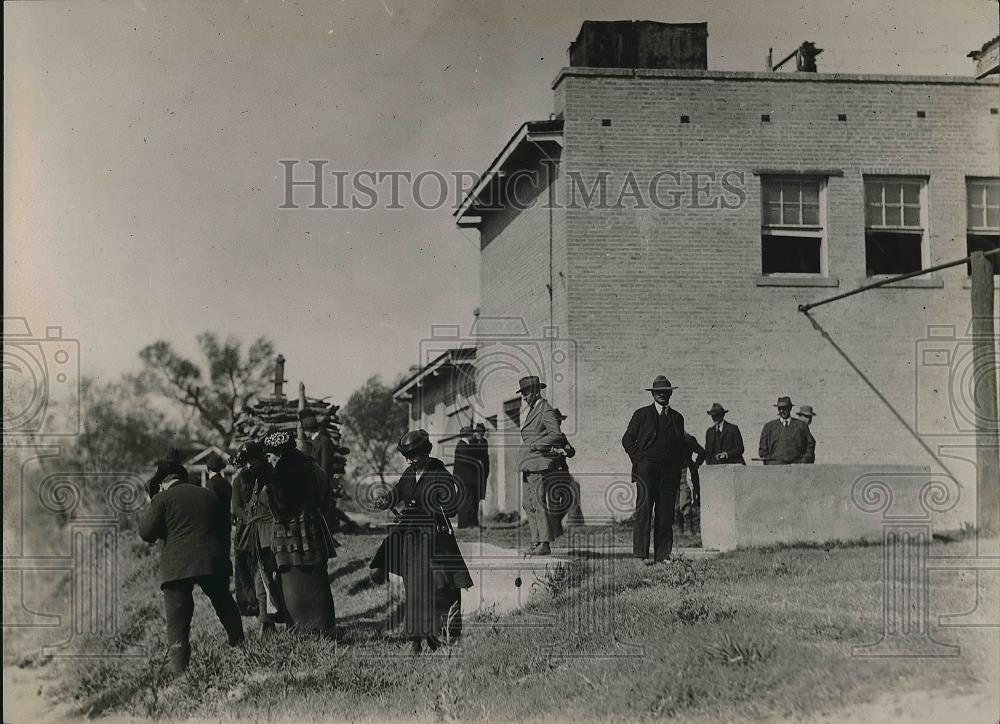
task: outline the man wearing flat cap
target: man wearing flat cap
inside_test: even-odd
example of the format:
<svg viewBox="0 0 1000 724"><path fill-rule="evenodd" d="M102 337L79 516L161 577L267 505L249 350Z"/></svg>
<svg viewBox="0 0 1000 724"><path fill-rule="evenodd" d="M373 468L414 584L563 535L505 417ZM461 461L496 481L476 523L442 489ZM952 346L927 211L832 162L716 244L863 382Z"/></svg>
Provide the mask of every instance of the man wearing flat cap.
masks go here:
<svg viewBox="0 0 1000 724"><path fill-rule="evenodd" d="M637 487L636 509L633 528L633 558L648 560L649 554L650 518L653 518L653 548L655 562L670 560L673 542L672 524L682 469L689 463L690 456L683 416L668 404L674 388L664 375L655 378L651 387L646 390L652 393L653 403L638 409L634 412L622 439L622 444L632 463L632 478Z"/></svg>
<svg viewBox="0 0 1000 724"><path fill-rule="evenodd" d="M193 589L197 584L210 600L232 646L241 645L244 635L240 611L229 590L229 578L232 570L229 554L229 512L222 500L212 491L190 483L186 469L179 462L167 460L160 463L148 486L150 505L141 515L138 526L139 536L149 544L162 539L159 571L164 600L170 668L175 673L183 673L187 668L191 654L190 631L194 610Z"/></svg>
<svg viewBox="0 0 1000 724"><path fill-rule="evenodd" d="M724 464L745 464L744 453L744 444L740 430L736 425L725 421L724 417L728 412L720 403L715 402L707 412L714 423L707 429L705 449L706 453L706 461L707 465Z"/></svg>
<svg viewBox="0 0 1000 724"><path fill-rule="evenodd" d="M527 515L532 543L527 555L550 555L550 543L553 539L549 524L549 516L545 500L545 474L556 466L558 455L552 448L563 440L559 419L550 403L541 397L541 390L547 386L536 376L527 376L519 379L519 393L528 409L521 427L522 444L518 465L522 476L522 507Z"/></svg>
<svg viewBox="0 0 1000 724"><path fill-rule="evenodd" d="M768 422L762 429L759 446L759 456L766 465L802 464L810 455L814 455L814 442L805 423L791 417L792 402L788 396L782 396L777 399L778 418Z"/></svg>
<svg viewBox="0 0 1000 724"><path fill-rule="evenodd" d="M805 464L811 464L815 463L815 440L811 431L811 422L816 413L811 405L801 405L796 415L805 422L810 438L811 444L801 462Z"/></svg>

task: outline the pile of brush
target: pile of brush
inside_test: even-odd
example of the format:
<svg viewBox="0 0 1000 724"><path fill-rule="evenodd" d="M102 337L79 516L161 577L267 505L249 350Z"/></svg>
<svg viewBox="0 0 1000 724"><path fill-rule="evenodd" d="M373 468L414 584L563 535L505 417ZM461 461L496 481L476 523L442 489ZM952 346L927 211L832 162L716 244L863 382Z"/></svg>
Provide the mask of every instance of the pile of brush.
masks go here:
<svg viewBox="0 0 1000 724"><path fill-rule="evenodd" d="M237 432L237 445L247 440L261 440L267 435L276 431L285 430L298 434L301 420L314 419L321 429L326 431L337 448L337 454L333 456L331 474L344 475L349 448L342 446L341 421L337 414L339 406L327 403L322 399L304 397L304 405L300 411L300 400L274 397L259 399L252 404L245 406L236 422ZM308 453L310 433L306 433L304 441Z"/></svg>

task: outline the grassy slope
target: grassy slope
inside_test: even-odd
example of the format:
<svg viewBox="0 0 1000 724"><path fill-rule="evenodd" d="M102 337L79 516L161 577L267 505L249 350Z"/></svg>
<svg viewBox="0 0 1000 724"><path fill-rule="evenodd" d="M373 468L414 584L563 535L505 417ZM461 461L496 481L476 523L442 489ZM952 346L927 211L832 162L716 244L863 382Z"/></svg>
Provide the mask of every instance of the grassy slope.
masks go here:
<svg viewBox="0 0 1000 724"><path fill-rule="evenodd" d="M243 650L229 650L206 600L197 595L193 663L188 675L173 681L161 668L162 655L82 662L66 676L65 695L76 698L82 712L136 715L323 719L584 717L605 719L668 716L702 719L806 713L846 703L870 700L882 691L931 687L957 690L996 680L997 629L947 629L938 638L963 644L961 657L940 659L852 659L851 646L876 640L881 630L881 547L737 552L711 561L646 568L627 559L595 558L579 560L565 577L542 586L527 609L503 617L483 616L467 623L464 639L445 652L411 658L397 632L385 633L385 621L400 604L390 589L366 583L367 560L379 540L374 536L345 536L335 565L340 641L335 644L283 635L263 645L253 630ZM163 628L159 593L151 582L154 559L137 546L128 555L123 633L114 641L92 641L95 650L153 650ZM932 612L970 611L977 601L969 574L933 574ZM969 554L970 543L935 544L935 554Z"/></svg>

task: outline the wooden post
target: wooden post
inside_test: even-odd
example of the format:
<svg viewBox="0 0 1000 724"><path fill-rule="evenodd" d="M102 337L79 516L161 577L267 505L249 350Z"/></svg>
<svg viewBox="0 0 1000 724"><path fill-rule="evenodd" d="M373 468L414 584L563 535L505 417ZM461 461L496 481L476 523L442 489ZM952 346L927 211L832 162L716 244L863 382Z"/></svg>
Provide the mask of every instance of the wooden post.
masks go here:
<svg viewBox="0 0 1000 724"><path fill-rule="evenodd" d="M301 417L301 413L306 409L306 400L305 387L303 382L299 382L298 410L299 412L298 429L299 449L305 451L307 445L306 436Z"/></svg>
<svg viewBox="0 0 1000 724"><path fill-rule="evenodd" d="M981 532L992 533L1000 531L1000 425L998 419L997 361L995 349L993 266L981 251L971 254L971 291L975 413L977 425L977 477L978 527Z"/></svg>
<svg viewBox="0 0 1000 724"><path fill-rule="evenodd" d="M281 400L284 396L283 392L284 374L284 370L285 358L279 354L276 359L275 363L274 380L274 398Z"/></svg>

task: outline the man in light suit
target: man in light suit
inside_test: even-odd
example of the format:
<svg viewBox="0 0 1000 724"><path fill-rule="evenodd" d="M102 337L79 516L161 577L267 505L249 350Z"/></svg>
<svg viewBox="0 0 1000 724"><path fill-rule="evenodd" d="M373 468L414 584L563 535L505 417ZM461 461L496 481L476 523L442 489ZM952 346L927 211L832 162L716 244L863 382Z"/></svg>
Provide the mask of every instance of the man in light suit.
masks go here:
<svg viewBox="0 0 1000 724"><path fill-rule="evenodd" d="M707 413L712 417L713 424L706 432L706 461L707 465L726 464L746 464L743 456L744 450L744 445L740 430L737 426L724 420L724 416L729 412L719 403L715 402Z"/></svg>
<svg viewBox="0 0 1000 724"><path fill-rule="evenodd" d="M541 390L547 386L536 376L527 376L519 380L519 393L528 409L521 427L522 444L518 466L522 476L522 506L528 518L532 547L527 551L527 555L549 555L552 537L545 500L545 473L554 467L558 453L553 451L553 447L563 440L559 419L551 405L541 397Z"/></svg>
<svg viewBox="0 0 1000 724"><path fill-rule="evenodd" d="M665 376L659 375L648 390L652 393L653 403L635 410L622 439L622 444L632 463L632 476L637 488L636 509L633 527L633 557L648 562L651 515L654 523L654 562L669 561L672 549L673 541L672 525L682 469L690 463L690 453L682 415L670 407L669 402L674 387Z"/></svg>
<svg viewBox="0 0 1000 724"><path fill-rule="evenodd" d="M806 452L801 461L804 464L811 464L815 463L815 439L811 431L811 422L816 413L811 405L801 405L796 415L805 422L809 433L810 444Z"/></svg>

